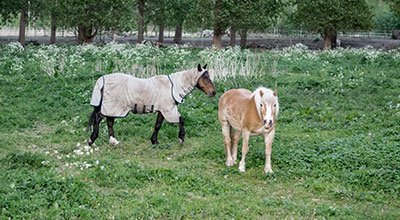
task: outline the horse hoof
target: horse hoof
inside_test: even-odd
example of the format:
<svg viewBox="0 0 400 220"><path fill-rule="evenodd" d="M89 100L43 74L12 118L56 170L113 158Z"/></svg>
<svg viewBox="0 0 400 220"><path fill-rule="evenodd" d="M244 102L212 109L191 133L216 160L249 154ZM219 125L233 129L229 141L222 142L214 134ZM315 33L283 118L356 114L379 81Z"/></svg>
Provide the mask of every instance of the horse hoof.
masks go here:
<svg viewBox="0 0 400 220"><path fill-rule="evenodd" d="M118 140L113 137L110 137L109 142L111 145L115 146L119 144L119 141L116 141Z"/></svg>
<svg viewBox="0 0 400 220"><path fill-rule="evenodd" d="M226 166L229 167L233 166L235 163L235 162L232 158L231 160L227 160L226 162Z"/></svg>
<svg viewBox="0 0 400 220"><path fill-rule="evenodd" d="M264 172L266 174L271 173L272 175L273 172L271 168L269 169L265 169Z"/></svg>
<svg viewBox="0 0 400 220"><path fill-rule="evenodd" d="M239 172L245 172L245 164L243 163L239 163Z"/></svg>
<svg viewBox="0 0 400 220"><path fill-rule="evenodd" d="M184 142L184 140L180 138L178 139L180 144L182 145Z"/></svg>
<svg viewBox="0 0 400 220"><path fill-rule="evenodd" d="M89 138L87 141L88 146L91 146L93 143L93 141Z"/></svg>
<svg viewBox="0 0 400 220"><path fill-rule="evenodd" d="M154 145L158 145L160 143L156 140L151 140L151 143Z"/></svg>

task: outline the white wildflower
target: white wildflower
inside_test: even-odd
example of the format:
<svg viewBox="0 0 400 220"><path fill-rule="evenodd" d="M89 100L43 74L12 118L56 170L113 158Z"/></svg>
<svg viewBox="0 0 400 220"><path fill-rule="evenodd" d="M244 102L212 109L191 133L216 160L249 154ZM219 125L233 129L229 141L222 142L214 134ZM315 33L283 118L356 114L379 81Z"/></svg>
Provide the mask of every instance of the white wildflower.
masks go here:
<svg viewBox="0 0 400 220"><path fill-rule="evenodd" d="M73 151L76 155L83 155L83 153L81 149L78 149Z"/></svg>

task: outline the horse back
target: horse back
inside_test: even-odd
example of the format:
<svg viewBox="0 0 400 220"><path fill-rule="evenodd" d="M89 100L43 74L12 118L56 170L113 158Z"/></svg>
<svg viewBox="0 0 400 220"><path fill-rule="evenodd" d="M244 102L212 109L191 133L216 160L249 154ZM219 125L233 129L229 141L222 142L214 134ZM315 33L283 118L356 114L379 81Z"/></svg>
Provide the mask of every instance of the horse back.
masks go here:
<svg viewBox="0 0 400 220"><path fill-rule="evenodd" d="M260 118L257 111L255 102L251 91L244 89L232 89L223 94L220 99L219 106L219 110L218 115L221 122L227 121L233 128L241 130L242 129L246 129L252 132L259 129L262 125Z"/></svg>
<svg viewBox="0 0 400 220"><path fill-rule="evenodd" d="M240 122L243 116L243 112L245 112L247 107L248 106L251 99L251 95L252 95L251 91L244 89L232 89L227 91L220 97L219 104L218 116L220 121L227 121L231 124L240 124ZM240 125L235 126L236 127Z"/></svg>

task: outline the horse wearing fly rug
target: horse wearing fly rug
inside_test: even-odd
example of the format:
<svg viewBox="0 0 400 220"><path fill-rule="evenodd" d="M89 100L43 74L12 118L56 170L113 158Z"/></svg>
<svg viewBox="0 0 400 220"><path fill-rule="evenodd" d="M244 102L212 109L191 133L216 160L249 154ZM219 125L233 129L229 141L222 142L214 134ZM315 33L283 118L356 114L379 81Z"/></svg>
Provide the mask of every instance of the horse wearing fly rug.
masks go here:
<svg viewBox="0 0 400 220"><path fill-rule="evenodd" d="M157 112L158 114L154 130L151 139L152 144L158 144L157 135L165 118L169 123L179 123L179 133L178 137L181 144L184 142L185 133L184 122L178 110L178 104L182 103L184 98L196 87L211 97L215 96L215 88L212 82L212 78L205 66L201 68L200 63L196 68L167 75L159 75L144 79L134 77L130 75L119 73L115 73L102 76L96 82L90 104L95 108L89 119L89 126L92 126L92 133L88 141L88 145L92 145L98 136L100 122L103 118L107 118L107 122L109 137L109 143L116 146L119 142L115 138L113 127L115 118L127 116L129 112L137 114L143 114Z"/></svg>
<svg viewBox="0 0 400 220"><path fill-rule="evenodd" d="M272 173L271 160L272 144L275 133L275 126L279 110L279 106L277 92L262 87L255 90L253 93L245 89L233 89L226 92L220 97L218 115L222 127L222 131L224 138L225 152L227 157L226 164L228 166L232 166L236 163L238 142L241 135L243 137L242 156L239 166L239 172L245 172L245 160L248 149L248 143L250 135L263 135L265 139L265 152L266 158L264 172L267 173Z"/></svg>

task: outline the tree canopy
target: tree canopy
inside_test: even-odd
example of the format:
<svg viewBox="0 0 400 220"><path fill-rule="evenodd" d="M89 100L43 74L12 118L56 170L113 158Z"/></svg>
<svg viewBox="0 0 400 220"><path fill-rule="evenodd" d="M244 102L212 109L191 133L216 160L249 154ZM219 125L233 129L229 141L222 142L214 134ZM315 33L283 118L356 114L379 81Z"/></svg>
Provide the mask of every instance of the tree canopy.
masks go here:
<svg viewBox="0 0 400 220"><path fill-rule="evenodd" d="M331 37L336 34L336 31L356 30L369 29L372 25L372 13L366 1L362 0L332 0L328 1L324 0L311 0L313 1L293 0L295 10L292 16L292 21L297 24L311 31L323 34L324 39L328 41L324 44L324 48L330 48L330 44L332 39Z"/></svg>
<svg viewBox="0 0 400 220"><path fill-rule="evenodd" d="M265 30L272 26L276 25L278 20L290 23L291 27L302 28L323 35L324 39L324 45L327 49L334 42L337 31L369 30L373 24L381 29L398 27L398 24L392 24L400 19L400 0L312 0L308 1L298 0L12 0L4 1L0 2L0 21L20 20L20 30L24 29L27 24L39 21L43 26L47 25L51 26L52 34L54 38L56 27L76 31L78 42L90 42L100 32L113 33L133 31L138 30L138 39L142 39L146 27L152 26L158 28L159 42L163 41L164 28L175 28L175 42L179 43L181 41L183 29L194 32L207 29L214 29L214 44L218 47L221 43L221 37L229 30L231 42L235 42L236 31L241 35L241 45L246 45L247 32ZM383 5L385 5L385 9L376 10ZM24 35L24 31L20 31L20 36ZM286 14L282 15L285 10Z"/></svg>

